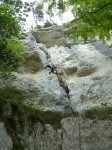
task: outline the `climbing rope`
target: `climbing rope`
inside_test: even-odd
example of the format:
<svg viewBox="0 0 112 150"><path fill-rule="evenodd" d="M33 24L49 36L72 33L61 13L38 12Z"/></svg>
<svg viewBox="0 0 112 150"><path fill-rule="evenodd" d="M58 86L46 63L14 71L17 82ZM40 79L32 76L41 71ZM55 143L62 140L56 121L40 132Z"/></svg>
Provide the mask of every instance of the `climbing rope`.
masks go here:
<svg viewBox="0 0 112 150"><path fill-rule="evenodd" d="M65 82L63 80L61 76L62 75L59 75L55 66L53 65L48 65L44 67L48 67L50 70L49 75L51 73L55 73L56 74L60 85L65 91L67 95L69 102L69 108L72 115L73 122L75 123L74 118L74 113L71 106L70 102L69 89ZM78 126L78 136L79 150L82 150L81 145L81 132L80 125L79 114L77 118Z"/></svg>

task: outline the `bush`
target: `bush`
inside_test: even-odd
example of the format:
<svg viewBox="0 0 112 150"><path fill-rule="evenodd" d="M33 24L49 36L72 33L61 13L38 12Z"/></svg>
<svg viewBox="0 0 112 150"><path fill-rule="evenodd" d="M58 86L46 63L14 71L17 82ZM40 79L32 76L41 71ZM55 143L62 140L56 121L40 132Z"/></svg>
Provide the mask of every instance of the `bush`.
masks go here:
<svg viewBox="0 0 112 150"><path fill-rule="evenodd" d="M12 71L16 71L19 65L22 63L23 59L22 52L23 54L23 48L20 42L17 40L19 36L22 32L20 23L20 19L21 20L23 19L21 18L19 13L21 9L21 7L20 7L22 4L20 0L19 0L17 4L17 2L10 0L12 1L2 1L4 2L0 4L0 66L2 74L5 75L6 73L10 73Z"/></svg>

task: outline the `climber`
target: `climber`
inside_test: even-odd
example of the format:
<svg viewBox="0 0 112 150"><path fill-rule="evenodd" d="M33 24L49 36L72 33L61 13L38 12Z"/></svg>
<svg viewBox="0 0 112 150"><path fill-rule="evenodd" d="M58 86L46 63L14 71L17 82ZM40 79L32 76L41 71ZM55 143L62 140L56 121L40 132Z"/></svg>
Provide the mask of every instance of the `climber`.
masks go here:
<svg viewBox="0 0 112 150"><path fill-rule="evenodd" d="M50 70L49 74L53 73L57 74L57 71L56 66L52 65L48 65L43 68L49 68Z"/></svg>

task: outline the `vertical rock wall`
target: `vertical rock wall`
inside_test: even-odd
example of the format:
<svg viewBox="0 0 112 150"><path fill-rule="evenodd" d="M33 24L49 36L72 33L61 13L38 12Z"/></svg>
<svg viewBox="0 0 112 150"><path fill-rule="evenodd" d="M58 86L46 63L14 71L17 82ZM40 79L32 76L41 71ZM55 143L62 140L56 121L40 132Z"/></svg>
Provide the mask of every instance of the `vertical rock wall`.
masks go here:
<svg viewBox="0 0 112 150"><path fill-rule="evenodd" d="M13 142L10 136L9 134L8 136L8 134L5 127L3 122L0 122L0 150L11 150L12 148Z"/></svg>
<svg viewBox="0 0 112 150"><path fill-rule="evenodd" d="M26 61L22 66L18 69L19 73L13 73L18 77L14 81L6 83L7 87L13 89L19 93L24 100L25 104L36 108L45 111L47 115L43 117L45 124L45 126L39 122L35 122L33 125L29 122L24 122L24 125L22 129L22 133L17 133L24 145L24 150L93 150L112 150L112 119L110 114L105 118L99 118L96 116L91 117L90 118L91 114L89 114L89 118L84 117L83 115L75 116L84 112L88 109L107 107L112 108L112 60L111 58L112 54L112 50L107 43L106 45L99 41L94 41L93 43L83 44L69 45L71 47L66 47L68 44L65 37L62 38L62 28L60 27L57 29L45 29L32 34L36 37L36 41L30 34L27 39L22 42L26 50L24 54ZM2 149L7 150L12 148L12 143L13 139L8 135L7 135L2 123L1 124L1 130L4 132L0 132L1 141ZM49 64L50 65L54 64L57 68L58 76L54 73L49 74L50 70L44 67ZM65 30L64 36L73 33L71 32L72 31ZM66 42L64 45L62 41Z"/></svg>

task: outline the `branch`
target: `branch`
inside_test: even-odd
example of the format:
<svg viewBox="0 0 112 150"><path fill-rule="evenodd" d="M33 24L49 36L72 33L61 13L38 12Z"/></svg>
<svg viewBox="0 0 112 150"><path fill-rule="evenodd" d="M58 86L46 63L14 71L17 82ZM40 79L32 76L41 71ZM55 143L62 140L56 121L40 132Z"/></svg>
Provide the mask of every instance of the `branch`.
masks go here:
<svg viewBox="0 0 112 150"><path fill-rule="evenodd" d="M94 27L100 22L110 9L109 9L106 11L105 12L101 18L95 23L93 27Z"/></svg>
<svg viewBox="0 0 112 150"><path fill-rule="evenodd" d="M106 4L95 11L91 12L87 12L79 18L77 19L72 20L70 23L72 23L79 20L83 18L88 14L92 14L96 13L105 7L109 5L112 5L112 3L108 3Z"/></svg>
<svg viewBox="0 0 112 150"><path fill-rule="evenodd" d="M84 15L77 19L72 20L70 23L72 23L81 19L85 17L87 14L84 14Z"/></svg>
<svg viewBox="0 0 112 150"><path fill-rule="evenodd" d="M95 13L99 11L105 7L109 5L112 5L112 3L108 3L106 4L98 9L98 10L91 12L86 12L90 14L91 14Z"/></svg>

